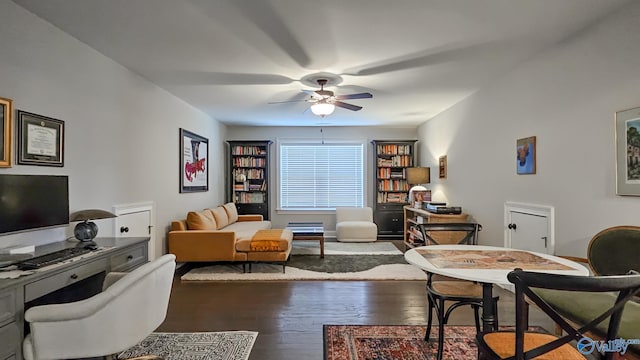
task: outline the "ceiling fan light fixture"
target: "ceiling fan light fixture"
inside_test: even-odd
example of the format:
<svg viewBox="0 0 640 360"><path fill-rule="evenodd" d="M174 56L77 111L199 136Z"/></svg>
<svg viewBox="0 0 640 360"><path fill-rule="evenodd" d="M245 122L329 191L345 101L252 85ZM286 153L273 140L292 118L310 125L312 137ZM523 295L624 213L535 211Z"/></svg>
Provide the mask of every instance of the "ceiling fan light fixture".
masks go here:
<svg viewBox="0 0 640 360"><path fill-rule="evenodd" d="M324 117L333 113L335 109L335 105L330 103L322 102L318 102L313 104L310 108L313 114Z"/></svg>

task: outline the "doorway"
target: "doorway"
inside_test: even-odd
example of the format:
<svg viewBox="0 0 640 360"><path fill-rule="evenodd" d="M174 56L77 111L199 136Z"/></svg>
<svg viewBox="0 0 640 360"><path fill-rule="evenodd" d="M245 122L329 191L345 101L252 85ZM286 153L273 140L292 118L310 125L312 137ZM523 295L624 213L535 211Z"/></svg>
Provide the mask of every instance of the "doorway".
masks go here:
<svg viewBox="0 0 640 360"><path fill-rule="evenodd" d="M554 220L554 208L551 206L511 202L506 202L504 208L504 246L510 248L525 250L553 255L555 251Z"/></svg>
<svg viewBox="0 0 640 360"><path fill-rule="evenodd" d="M138 203L118 205L114 206L114 212L117 216L115 220L115 227L114 232L116 237L150 237L148 244L148 253L149 261L153 260L157 257L156 250L155 221L154 205L153 202Z"/></svg>

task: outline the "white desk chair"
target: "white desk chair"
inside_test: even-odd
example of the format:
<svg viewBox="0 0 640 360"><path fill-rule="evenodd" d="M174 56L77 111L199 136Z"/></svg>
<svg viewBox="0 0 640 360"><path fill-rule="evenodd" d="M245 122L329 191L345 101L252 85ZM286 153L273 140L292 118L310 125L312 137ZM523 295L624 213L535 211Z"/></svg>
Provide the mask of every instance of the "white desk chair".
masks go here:
<svg viewBox="0 0 640 360"><path fill-rule="evenodd" d="M175 268L175 255L167 254L128 273L108 273L105 279L102 292L87 299L70 303L35 306L25 311L25 320L29 322L31 333L26 336L23 345L23 356L27 360L63 359L108 356L119 353L139 343L155 330L165 320Z"/></svg>

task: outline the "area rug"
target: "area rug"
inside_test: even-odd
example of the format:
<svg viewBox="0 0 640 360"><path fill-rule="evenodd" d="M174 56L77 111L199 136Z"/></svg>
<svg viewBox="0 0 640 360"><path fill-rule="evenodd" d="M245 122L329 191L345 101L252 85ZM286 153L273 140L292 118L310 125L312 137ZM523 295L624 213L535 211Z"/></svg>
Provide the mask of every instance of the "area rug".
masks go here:
<svg viewBox="0 0 640 360"><path fill-rule="evenodd" d="M345 243L333 241L325 241L325 255L401 255L402 253L393 243L381 241L369 243ZM318 241L294 241L293 244L291 254L294 255L319 255L320 251Z"/></svg>
<svg viewBox="0 0 640 360"><path fill-rule="evenodd" d="M429 343L424 341L425 326L413 325L324 325L324 360L358 360L363 359L396 360L413 360L436 359L437 353L437 342L438 326L432 327ZM446 325L444 333L443 360L450 359L477 359L477 348L475 344L475 337L476 331L474 326L460 326ZM536 331L545 331L539 327L530 327Z"/></svg>
<svg viewBox="0 0 640 360"><path fill-rule="evenodd" d="M257 332L245 331L231 331L227 332L172 333L153 333L137 345L119 354L117 359L126 359L146 355L156 355L168 360L247 360L258 334Z"/></svg>
<svg viewBox="0 0 640 360"><path fill-rule="evenodd" d="M207 266L194 268L180 278L184 281L220 281L243 280L253 281L272 280L427 280L424 272L416 267L407 263L402 253L393 243L387 242L365 243L349 243L329 242L325 243L325 258L319 258L319 248L317 243L300 241L295 243L283 274L281 264L259 263L252 264L251 272L243 273L242 263L213 263Z"/></svg>
<svg viewBox="0 0 640 360"><path fill-rule="evenodd" d="M426 280L426 276L424 272L413 265L406 264L393 264L379 265L367 270L354 272L325 272L306 270L293 267L287 265L284 274L282 271L282 265L258 263L252 265L252 272L242 273L242 266L237 264L223 265L213 265L192 269L180 278L184 281L233 281L237 280L252 281L295 280Z"/></svg>

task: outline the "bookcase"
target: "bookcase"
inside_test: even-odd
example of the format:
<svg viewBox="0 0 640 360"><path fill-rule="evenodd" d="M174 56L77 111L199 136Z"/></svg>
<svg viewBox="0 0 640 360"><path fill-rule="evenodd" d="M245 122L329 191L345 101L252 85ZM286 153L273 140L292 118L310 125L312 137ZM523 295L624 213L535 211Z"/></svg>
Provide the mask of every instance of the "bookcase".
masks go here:
<svg viewBox="0 0 640 360"><path fill-rule="evenodd" d="M262 141L227 141L228 152L227 189L227 200L235 203L239 214L261 214L265 220L268 220L270 215L269 206L269 162L270 146L273 142L269 140Z"/></svg>
<svg viewBox="0 0 640 360"><path fill-rule="evenodd" d="M406 179L406 168L415 166L416 158L415 147L417 140L373 140L374 162L374 204L373 208L374 220L378 227L378 238L383 239L401 239L403 235L403 206L409 203L408 194L410 187Z"/></svg>

